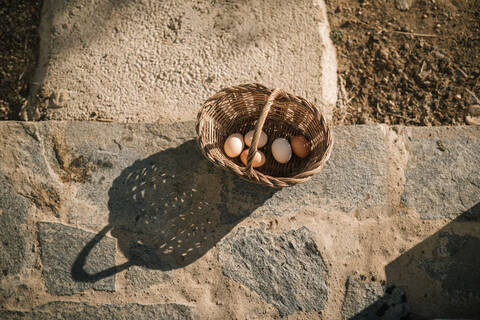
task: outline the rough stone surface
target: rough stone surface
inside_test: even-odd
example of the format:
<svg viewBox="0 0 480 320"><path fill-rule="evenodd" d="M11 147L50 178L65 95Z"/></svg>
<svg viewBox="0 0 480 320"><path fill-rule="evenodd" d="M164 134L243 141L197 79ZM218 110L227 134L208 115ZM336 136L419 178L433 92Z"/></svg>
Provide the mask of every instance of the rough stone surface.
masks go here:
<svg viewBox="0 0 480 320"><path fill-rule="evenodd" d="M29 315L26 313L18 311L2 310L0 310L0 319L17 320L29 319Z"/></svg>
<svg viewBox="0 0 480 320"><path fill-rule="evenodd" d="M113 276L108 277L95 282L77 281L72 278L72 267L79 254L95 234L72 227L56 223L41 222L38 224L39 230L39 240L41 247L41 256L45 281L49 293L56 295L69 295L90 288L97 290L102 290L111 291L115 290L115 280ZM85 271L91 274L98 273L115 265L115 255L116 245L114 240L104 236L88 255L85 266Z"/></svg>
<svg viewBox="0 0 480 320"><path fill-rule="evenodd" d="M300 311L319 311L324 308L328 298L328 292L326 280L327 274L327 269L315 242L311 237L308 229L304 228L293 230L281 235L270 234L258 229L249 229L241 228L222 242L220 250L220 259L224 274L255 291L268 302L274 305L283 316Z"/></svg>
<svg viewBox="0 0 480 320"><path fill-rule="evenodd" d="M335 141L331 156L320 173L313 176L311 180L305 183L282 189L277 192L257 211L257 215L264 214L282 215L288 213L295 213L300 207L337 208L347 211L357 208L363 208L385 204L386 199L386 181L387 153L385 143L385 128L379 125L373 126L363 126L335 127L333 131Z"/></svg>
<svg viewBox="0 0 480 320"><path fill-rule="evenodd" d="M143 305L134 303L123 305L110 304L99 306L95 306L84 303L76 302L67 302L55 301L35 308L30 312L6 311L0 311L0 318L3 319L49 320L47 319L84 320L103 319L107 320L122 319L128 320L129 319L141 320L154 319L164 319L181 320L194 319L190 307L184 305L174 304L163 304Z"/></svg>
<svg viewBox="0 0 480 320"><path fill-rule="evenodd" d="M384 292L383 286L378 282L373 281L369 281L365 279L363 281L355 277L351 276L347 279L346 288L346 295L343 303L342 310L342 315L343 319L349 319L354 316L360 313L364 309L374 303L383 296Z"/></svg>
<svg viewBox="0 0 480 320"><path fill-rule="evenodd" d="M411 315L429 318L471 318L480 313L478 288L480 213L478 190L478 128L390 128L378 125L368 126L334 127L335 145L332 156L323 170L307 183L278 190L251 184L209 163L196 148L194 122L167 124L136 124L44 121L33 123L1 122L0 128L0 180L1 266L8 269L6 275L0 272L0 309L14 312L1 311L0 318L33 318L31 308L60 299L56 294L70 295L64 299L81 303L67 307L82 313L86 302L108 320L102 304L121 303L163 304L175 303L192 305L193 313L203 319L248 318L277 319L279 313L303 319L339 319L343 308L354 316L396 311L391 303L403 299L401 295L388 298L388 287L403 288ZM344 280L354 271L386 282L385 289L372 284L345 286ZM361 293L344 303L345 294L348 290ZM429 216L437 216L443 219L424 219Z"/></svg>
<svg viewBox="0 0 480 320"><path fill-rule="evenodd" d="M350 276L347 281L346 288L346 295L343 303L342 312L342 318L355 320L382 319L391 320L406 319L408 315L408 307L405 294L403 290L392 286L387 288L379 282L369 280L358 277Z"/></svg>
<svg viewBox="0 0 480 320"><path fill-rule="evenodd" d="M40 50L39 67L33 83L39 83L41 87L33 89L32 98L38 92L41 99L31 99L32 107L45 106L48 119L68 119L83 120L106 118L124 122L163 122L194 119L202 102L221 88L244 83L258 82L270 87L281 87L292 93L302 96L323 107L329 117L336 102L336 64L335 51L330 39L325 5L323 1L264 1L252 0L241 2L217 1L212 2L184 1L166 1L144 0L140 2L114 2L107 0L85 0L61 1L49 0L44 2L40 34ZM38 116L33 109L28 111L30 119Z"/></svg>
<svg viewBox="0 0 480 320"><path fill-rule="evenodd" d="M0 278L9 275L17 274L25 264L28 253L31 249L32 244L27 235L27 209L29 206L29 201L16 193L6 179L0 174L0 263Z"/></svg>
<svg viewBox="0 0 480 320"><path fill-rule="evenodd" d="M159 270L153 270L146 268L137 266L130 267L125 276L127 280L132 287L142 289L147 288L154 285L167 282L171 278L168 272L166 272Z"/></svg>
<svg viewBox="0 0 480 320"><path fill-rule="evenodd" d="M409 153L409 158L405 174L406 180L402 201L406 206L415 208L424 219L447 218L454 218L475 205L480 199L480 127L443 127L439 128L408 128L406 146Z"/></svg>

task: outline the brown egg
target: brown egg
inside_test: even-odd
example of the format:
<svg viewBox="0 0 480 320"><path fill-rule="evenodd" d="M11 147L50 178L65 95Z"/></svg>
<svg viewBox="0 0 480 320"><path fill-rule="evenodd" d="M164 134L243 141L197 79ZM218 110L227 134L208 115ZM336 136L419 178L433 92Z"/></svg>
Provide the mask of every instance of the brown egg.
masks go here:
<svg viewBox="0 0 480 320"><path fill-rule="evenodd" d="M294 154L300 158L304 158L308 156L310 154L311 150L311 143L303 136L295 136L291 138L291 146L294 153Z"/></svg>
<svg viewBox="0 0 480 320"><path fill-rule="evenodd" d="M253 159L252 168L260 167L265 164L266 160L265 156L261 151L257 151ZM246 167L247 164L247 158L249 150L250 149L246 149L241 153L240 158L242 162Z"/></svg>

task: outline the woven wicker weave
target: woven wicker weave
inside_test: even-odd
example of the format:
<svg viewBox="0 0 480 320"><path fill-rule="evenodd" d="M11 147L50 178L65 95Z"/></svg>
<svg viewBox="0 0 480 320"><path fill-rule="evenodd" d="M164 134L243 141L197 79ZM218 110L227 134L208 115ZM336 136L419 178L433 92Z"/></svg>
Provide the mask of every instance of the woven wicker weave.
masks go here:
<svg viewBox="0 0 480 320"><path fill-rule="evenodd" d="M198 114L196 130L197 130L199 147L206 158L215 164L231 170L241 177L249 181L273 187L284 187L302 183L310 179L312 175L320 171L325 161L329 158L333 142L331 131L322 114L314 105L302 98L287 93L281 89L269 89L262 85L254 83L225 88L208 99L203 105ZM308 157L301 159L293 155L290 161L284 165L275 161L271 153L271 146L273 141L280 137L288 139L295 135L303 135L311 142L312 150ZM223 150L223 146L227 137L235 132L243 134L255 128L255 133L247 159L247 166L243 165L238 158L232 159L226 156ZM261 149L266 157L266 163L261 167L252 169L252 160L256 150L261 130L268 135L268 144Z"/></svg>

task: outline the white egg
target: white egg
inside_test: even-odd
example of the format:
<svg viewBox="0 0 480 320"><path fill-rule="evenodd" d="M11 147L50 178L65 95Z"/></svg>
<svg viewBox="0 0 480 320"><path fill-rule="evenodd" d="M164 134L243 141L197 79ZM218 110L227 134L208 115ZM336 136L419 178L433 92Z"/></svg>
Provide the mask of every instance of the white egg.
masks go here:
<svg viewBox="0 0 480 320"><path fill-rule="evenodd" d="M240 133L236 133L231 135L226 139L224 146L224 150L228 157L234 158L240 155L244 147L244 144L243 137Z"/></svg>
<svg viewBox="0 0 480 320"><path fill-rule="evenodd" d="M267 144L268 138L265 132L262 131L260 135L258 144L258 148L261 148ZM250 147L252 142L255 130L251 130L245 134L245 144L249 147Z"/></svg>
<svg viewBox="0 0 480 320"><path fill-rule="evenodd" d="M290 159L292 155L292 150L288 140L287 140L283 138L278 138L276 139L275 139L272 145L272 154L276 161L283 164L288 162Z"/></svg>

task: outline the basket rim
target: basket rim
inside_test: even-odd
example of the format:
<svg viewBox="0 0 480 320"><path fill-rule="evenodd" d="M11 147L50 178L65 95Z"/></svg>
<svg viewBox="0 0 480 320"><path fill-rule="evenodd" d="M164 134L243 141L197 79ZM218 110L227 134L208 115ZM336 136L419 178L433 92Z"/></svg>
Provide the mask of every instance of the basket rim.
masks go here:
<svg viewBox="0 0 480 320"><path fill-rule="evenodd" d="M308 181L315 174L321 171L323 166L330 156L334 141L332 131L320 110L313 104L304 98L285 92L285 97L305 106L320 122L324 132L326 141L326 149L320 160L313 162L296 175L289 177L277 177L262 173L252 168L248 171L244 171L245 167L239 165L226 157L227 161L218 158L210 152L211 145L205 145L202 140L201 130L205 124L202 120L206 113L206 109L210 104L227 97L233 92L264 91L267 95L271 94L274 89L270 89L263 85L258 83L249 83L229 87L225 87L209 98L203 103L197 115L196 129L197 137L197 144L204 155L209 161L236 174L245 180L255 183L279 188L291 186Z"/></svg>

